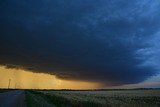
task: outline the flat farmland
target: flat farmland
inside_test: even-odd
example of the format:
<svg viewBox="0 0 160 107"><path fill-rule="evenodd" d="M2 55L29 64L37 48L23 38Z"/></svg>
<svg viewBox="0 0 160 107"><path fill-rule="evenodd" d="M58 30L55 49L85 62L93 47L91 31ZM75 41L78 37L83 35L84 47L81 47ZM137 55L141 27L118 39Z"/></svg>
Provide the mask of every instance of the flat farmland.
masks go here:
<svg viewBox="0 0 160 107"><path fill-rule="evenodd" d="M43 98L47 103L55 107L160 107L160 90L156 89L148 89L146 90L114 90L96 91L92 90L84 91L61 91L63 90L57 91L34 91L28 92L33 95L34 93L34 98L39 97ZM40 101L41 104L44 101Z"/></svg>
<svg viewBox="0 0 160 107"><path fill-rule="evenodd" d="M112 97L117 97L115 96L120 97L124 97L122 96L129 97L134 97L132 96L137 97L135 96L140 97L151 97L155 96L156 97L160 97L160 88L159 90L155 90L149 89L151 90L117 90L101 91L96 90L98 91L89 91L91 90L85 91L80 91L82 90L78 91L42 91L43 93L50 94L63 95L67 95L65 96L70 95L75 95L75 96L79 95L83 96L81 95L90 96L97 96Z"/></svg>

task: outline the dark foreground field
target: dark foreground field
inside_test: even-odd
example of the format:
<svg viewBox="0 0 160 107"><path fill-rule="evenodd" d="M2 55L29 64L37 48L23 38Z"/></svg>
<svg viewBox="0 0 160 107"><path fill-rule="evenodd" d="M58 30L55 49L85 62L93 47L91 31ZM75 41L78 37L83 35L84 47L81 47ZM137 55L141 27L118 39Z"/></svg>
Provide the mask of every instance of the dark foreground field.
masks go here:
<svg viewBox="0 0 160 107"><path fill-rule="evenodd" d="M97 91L93 90L83 91L67 91L63 90L55 91L57 90L52 91L32 90L26 90L24 91L25 101L25 106L28 107L160 107L160 89L138 89L134 90L101 90ZM4 93L8 93L1 90L0 92Z"/></svg>

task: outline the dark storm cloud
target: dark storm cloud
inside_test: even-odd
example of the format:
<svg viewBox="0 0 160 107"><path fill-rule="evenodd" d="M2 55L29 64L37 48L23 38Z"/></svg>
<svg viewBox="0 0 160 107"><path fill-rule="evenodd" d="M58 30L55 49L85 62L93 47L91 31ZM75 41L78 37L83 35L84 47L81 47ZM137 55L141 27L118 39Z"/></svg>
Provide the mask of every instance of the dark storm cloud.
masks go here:
<svg viewBox="0 0 160 107"><path fill-rule="evenodd" d="M152 76L157 74L158 69L158 61L160 51L158 47L160 45L158 41L160 39L159 35L160 21L160 13L158 12L160 5L160 1L156 0L129 0L125 1L121 0L72 0L68 1L62 0L13 0L1 0L0 7L0 50L0 64L5 65L10 68L13 67L18 67L28 69L37 72L44 72L57 75L57 77L65 79L82 80L100 82L113 85L118 85L136 83L143 81Z"/></svg>

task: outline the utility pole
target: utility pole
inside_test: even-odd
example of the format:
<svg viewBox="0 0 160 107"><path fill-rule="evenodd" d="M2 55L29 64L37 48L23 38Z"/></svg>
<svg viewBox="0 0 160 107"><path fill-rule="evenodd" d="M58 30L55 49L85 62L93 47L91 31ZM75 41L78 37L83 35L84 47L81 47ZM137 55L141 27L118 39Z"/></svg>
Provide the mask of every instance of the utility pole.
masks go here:
<svg viewBox="0 0 160 107"><path fill-rule="evenodd" d="M9 90L10 86L11 78L10 80L9 78L8 88Z"/></svg>
<svg viewBox="0 0 160 107"><path fill-rule="evenodd" d="M15 83L15 90L17 87L17 83Z"/></svg>

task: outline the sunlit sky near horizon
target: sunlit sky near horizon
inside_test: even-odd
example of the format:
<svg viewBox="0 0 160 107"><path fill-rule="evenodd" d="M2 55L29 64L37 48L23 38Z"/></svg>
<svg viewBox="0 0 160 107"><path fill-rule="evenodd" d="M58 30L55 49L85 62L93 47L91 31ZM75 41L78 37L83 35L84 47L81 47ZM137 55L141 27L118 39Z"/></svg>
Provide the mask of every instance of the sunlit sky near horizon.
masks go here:
<svg viewBox="0 0 160 107"><path fill-rule="evenodd" d="M160 0L82 0L71 0L69 1L61 0L2 0L0 2L0 80L0 88L6 87L10 78L11 80L11 87L24 88L37 88L72 89L117 88L142 88L146 87L151 88L160 88L160 11Z"/></svg>
<svg viewBox="0 0 160 107"><path fill-rule="evenodd" d="M0 77L1 79L0 84L0 88L4 88L21 89L108 89L113 88L117 89L122 88L120 89L133 88L159 88L160 84L160 81L157 79L160 77L155 77L154 81L147 81L137 84L132 84L121 86L114 86L110 87L105 86L105 87L101 84L100 83L83 81L65 80L63 80L56 78L56 76L48 74L40 73L34 73L30 71L19 69L9 69L4 66L0 66ZM10 80L10 84L9 82Z"/></svg>
<svg viewBox="0 0 160 107"><path fill-rule="evenodd" d="M11 88L16 89L14 88L23 89L96 89L100 87L100 84L96 83L82 81L64 80L58 79L53 75L46 74L42 73L34 73L29 71L18 69L7 69L3 66L0 66L0 77L1 79L0 84L0 88ZM10 81L10 86L9 83L9 79Z"/></svg>

